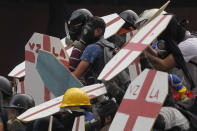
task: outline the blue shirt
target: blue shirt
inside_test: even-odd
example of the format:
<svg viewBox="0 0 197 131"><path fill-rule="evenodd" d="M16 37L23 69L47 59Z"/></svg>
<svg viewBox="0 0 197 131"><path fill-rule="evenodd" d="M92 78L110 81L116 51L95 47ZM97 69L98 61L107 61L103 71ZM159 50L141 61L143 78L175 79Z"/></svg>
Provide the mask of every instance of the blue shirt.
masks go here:
<svg viewBox="0 0 197 131"><path fill-rule="evenodd" d="M83 60L88 61L86 62L90 63L90 65L87 72L85 73L89 75L88 77L94 77L96 80L98 76L104 67L105 63L104 65L104 58L103 47L99 46L101 45L93 44L91 44L87 46L84 51L80 59ZM92 84L97 83L95 82L93 83L89 83ZM87 79L87 75L86 78L84 79ZM102 41L104 41L103 39Z"/></svg>

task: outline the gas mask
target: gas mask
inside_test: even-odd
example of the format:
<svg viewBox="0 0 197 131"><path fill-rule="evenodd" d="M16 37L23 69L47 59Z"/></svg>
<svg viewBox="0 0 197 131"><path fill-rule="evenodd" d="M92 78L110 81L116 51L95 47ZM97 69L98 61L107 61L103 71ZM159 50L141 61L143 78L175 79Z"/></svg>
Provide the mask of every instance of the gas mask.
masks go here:
<svg viewBox="0 0 197 131"><path fill-rule="evenodd" d="M166 58L169 54L165 46L167 46L165 44L167 43L163 40L159 40L157 45L158 51L158 57L162 59Z"/></svg>
<svg viewBox="0 0 197 131"><path fill-rule="evenodd" d="M96 28L92 27L94 26L90 24L87 24L83 27L81 37L81 41L85 43L87 45L91 44L96 42L100 39L101 35L97 36L95 36L95 32L94 34Z"/></svg>
<svg viewBox="0 0 197 131"><path fill-rule="evenodd" d="M20 110L16 110L16 109L11 108L9 109L8 110L8 117L9 119L7 123L7 126L10 131L14 130L15 128L19 129L17 128L23 127L23 125L21 121L17 119L17 115L18 117L21 113L20 114Z"/></svg>

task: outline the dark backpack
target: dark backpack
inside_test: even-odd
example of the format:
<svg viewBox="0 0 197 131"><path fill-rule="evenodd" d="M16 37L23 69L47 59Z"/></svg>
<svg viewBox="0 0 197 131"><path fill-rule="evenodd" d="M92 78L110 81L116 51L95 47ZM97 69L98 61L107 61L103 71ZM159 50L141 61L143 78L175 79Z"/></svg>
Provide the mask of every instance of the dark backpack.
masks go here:
<svg viewBox="0 0 197 131"><path fill-rule="evenodd" d="M125 92L131 81L130 80L129 72L128 69L126 69L120 73L111 80L108 82L104 82L107 87L108 93L109 93L114 97L115 97L118 103L121 102L122 98L123 97ZM103 48L104 56L104 61L106 65L112 57L117 53L117 49L115 45L115 44L112 43L107 41L97 41L99 42L95 43Z"/></svg>

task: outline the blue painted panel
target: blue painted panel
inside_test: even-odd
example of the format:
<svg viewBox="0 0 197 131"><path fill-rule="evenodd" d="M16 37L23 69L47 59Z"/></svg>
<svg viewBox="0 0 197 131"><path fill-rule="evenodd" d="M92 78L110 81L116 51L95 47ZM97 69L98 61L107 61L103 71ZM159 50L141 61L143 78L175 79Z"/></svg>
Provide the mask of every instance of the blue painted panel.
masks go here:
<svg viewBox="0 0 197 131"><path fill-rule="evenodd" d="M40 75L43 81L46 86L56 97L64 94L67 89L75 87L81 88L82 86L82 85L77 78L74 77L69 70L65 68L63 64L61 64L57 58L52 54L46 51L40 50L37 58L37 63L36 68Z"/></svg>

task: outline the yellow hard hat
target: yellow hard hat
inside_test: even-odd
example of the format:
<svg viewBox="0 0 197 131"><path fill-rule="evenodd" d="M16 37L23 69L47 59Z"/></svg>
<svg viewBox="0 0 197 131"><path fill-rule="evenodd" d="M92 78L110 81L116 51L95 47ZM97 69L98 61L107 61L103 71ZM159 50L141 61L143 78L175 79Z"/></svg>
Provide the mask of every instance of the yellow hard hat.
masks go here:
<svg viewBox="0 0 197 131"><path fill-rule="evenodd" d="M78 106L87 105L91 105L90 102L90 100L86 92L83 90L79 88L71 88L67 90L64 95L62 100L62 104L60 106L61 108L71 106Z"/></svg>

